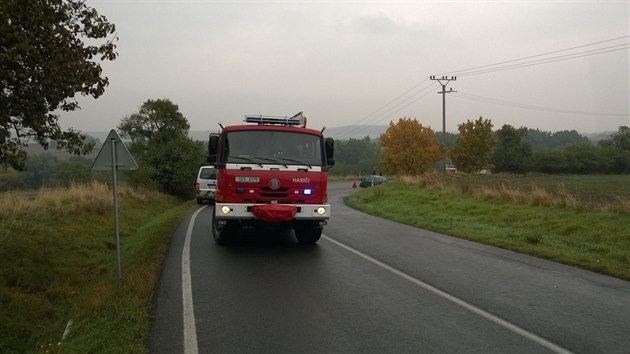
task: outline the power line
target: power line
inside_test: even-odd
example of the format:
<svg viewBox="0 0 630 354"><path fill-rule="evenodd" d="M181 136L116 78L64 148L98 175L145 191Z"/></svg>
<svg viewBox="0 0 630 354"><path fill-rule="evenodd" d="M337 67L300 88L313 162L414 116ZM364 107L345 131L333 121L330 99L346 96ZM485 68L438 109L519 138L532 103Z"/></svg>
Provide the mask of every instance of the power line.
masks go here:
<svg viewBox="0 0 630 354"><path fill-rule="evenodd" d="M612 52L629 49L630 47L627 42L607 47L593 49L557 56L533 60L528 59L539 58L576 49L584 48L628 38L630 35L622 36L562 49L544 53L509 60L491 64L473 67L456 71L447 72L438 76L449 74L456 74L460 76L480 75L495 72L545 64ZM419 97L401 107L400 106L412 98L422 93L432 86L426 86L405 99L395 104L391 107L383 112L381 111L425 83L429 79L425 79L388 102L376 110L349 126L350 131L345 131L342 133L351 134L358 131L358 124L362 122L368 123L378 121L388 114L395 114L424 97L431 92L426 92ZM524 108L542 110L546 109L550 111L558 113L592 114L588 112L584 112L548 109L544 107L522 104L506 101L502 103L496 102L489 102L490 103L509 105L523 105L519 108ZM463 94L460 98L475 100L470 94L468 98ZM614 114L597 114L593 113L592 115L601 115L618 116ZM478 96L476 100L480 100L482 96ZM398 107L398 111L390 112ZM514 63L509 65L502 64ZM492 100L490 97L485 99ZM342 134L340 131L337 135Z"/></svg>
<svg viewBox="0 0 630 354"><path fill-rule="evenodd" d="M622 50L630 48L630 46L620 47L622 48L615 48L623 45L618 45L605 48L570 54L527 62L505 66L463 73L457 76L466 76L477 75L520 68L544 64L561 61L569 60L584 57L601 54ZM607 49L609 50L602 50Z"/></svg>
<svg viewBox="0 0 630 354"><path fill-rule="evenodd" d="M489 103L499 105L514 107L547 112L572 114L583 115L607 116L614 117L630 117L630 114L626 113L610 113L592 112L569 110L534 105L498 99L477 95L461 92L457 92L459 93L453 97L484 103Z"/></svg>
<svg viewBox="0 0 630 354"><path fill-rule="evenodd" d="M357 126L359 123L363 122L367 119L380 111L391 104L392 103L402 97L427 81L429 79L426 79L412 87L393 99L388 102L384 105L379 108L375 111L360 119L350 126L349 127ZM345 130L344 133L346 133Z"/></svg>
<svg viewBox="0 0 630 354"><path fill-rule="evenodd" d="M500 62L492 64L485 65L454 71L444 73L437 76L449 74L456 75L461 75L461 73L479 69L486 68L509 63L514 62L535 58L567 51L591 46L618 40L630 37L630 35L627 35L618 37L600 41L581 45L558 50L535 55L528 56L524 57Z"/></svg>
<svg viewBox="0 0 630 354"><path fill-rule="evenodd" d="M424 92L435 86L432 83L420 89L406 98L394 104L386 110L375 116L375 114L387 107L424 83L429 80L428 78L406 91L375 111L354 123L332 137L338 136L341 134L351 135L359 130L358 124L362 122L366 124L374 123L379 121L383 118L394 114L423 98L430 92ZM409 102L407 101L419 95L422 95ZM370 120L365 120L373 116ZM398 108L398 110L393 112L392 111Z"/></svg>
<svg viewBox="0 0 630 354"><path fill-rule="evenodd" d="M387 116L391 116L391 115L396 113L415 102L416 102L421 98L425 96L431 92L425 92L435 86L431 84L421 89L417 92L403 100L399 102L386 111L380 114L368 122L376 122ZM405 103L411 99L421 94L423 94L414 100L404 105L403 105ZM394 112L391 111L397 108L400 108ZM404 106L400 107L402 105Z"/></svg>
<svg viewBox="0 0 630 354"><path fill-rule="evenodd" d="M419 97L411 101L407 104L401 107L396 111L389 113L389 115L390 117L395 114L399 112L403 109L418 101L426 96L432 92L430 91L428 91L424 93ZM432 86L427 86L423 91L434 87L434 85L430 85ZM381 118L385 118L384 114L383 116L382 114ZM420 93L419 91L418 95ZM395 109L395 108L396 107L392 108Z"/></svg>
<svg viewBox="0 0 630 354"><path fill-rule="evenodd" d="M356 123L359 123L364 120L368 118L389 105L395 101L411 91L421 85L429 79L425 79L419 83L395 98L390 101L372 113L365 117Z"/></svg>

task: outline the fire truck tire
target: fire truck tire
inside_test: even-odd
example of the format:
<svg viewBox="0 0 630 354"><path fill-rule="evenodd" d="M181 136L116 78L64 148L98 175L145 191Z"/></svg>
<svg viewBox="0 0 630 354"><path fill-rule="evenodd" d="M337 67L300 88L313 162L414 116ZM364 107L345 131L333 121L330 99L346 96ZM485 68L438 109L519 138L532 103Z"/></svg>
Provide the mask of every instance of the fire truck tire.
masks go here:
<svg viewBox="0 0 630 354"><path fill-rule="evenodd" d="M197 204L201 204L199 205L203 204L203 200L200 198L196 198Z"/></svg>
<svg viewBox="0 0 630 354"><path fill-rule="evenodd" d="M315 224L311 225L309 222L309 224L296 226L294 229L295 233L297 239L300 244L315 244L320 239L322 232L322 228Z"/></svg>
<svg viewBox="0 0 630 354"><path fill-rule="evenodd" d="M229 223L223 228L218 228L216 221L213 217L212 229L212 233L215 243L221 245L225 245L229 243L233 236L235 232L235 227Z"/></svg>

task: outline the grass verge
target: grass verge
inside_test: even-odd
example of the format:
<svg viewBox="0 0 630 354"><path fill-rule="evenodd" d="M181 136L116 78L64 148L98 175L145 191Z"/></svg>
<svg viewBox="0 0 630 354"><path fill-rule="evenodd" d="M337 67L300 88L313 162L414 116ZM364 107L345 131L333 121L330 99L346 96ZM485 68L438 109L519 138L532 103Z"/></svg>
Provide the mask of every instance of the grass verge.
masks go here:
<svg viewBox="0 0 630 354"><path fill-rule="evenodd" d="M150 324L151 299L170 236L191 205L152 191L135 190L125 187L119 188L119 204L123 281L120 286L117 281L112 194L107 185L94 184L87 186L74 186L68 189L45 189L31 194L7 193L0 195L0 317L0 353L40 352L45 353L105 352L112 353L143 353ZM68 331L62 341L66 327Z"/></svg>
<svg viewBox="0 0 630 354"><path fill-rule="evenodd" d="M563 204L556 206L530 205L498 198L477 197L446 189L433 189L400 182L396 182L363 190L348 197L345 202L352 207L377 216L418 227L466 239L554 260L630 280L630 215L626 213L567 206Z"/></svg>

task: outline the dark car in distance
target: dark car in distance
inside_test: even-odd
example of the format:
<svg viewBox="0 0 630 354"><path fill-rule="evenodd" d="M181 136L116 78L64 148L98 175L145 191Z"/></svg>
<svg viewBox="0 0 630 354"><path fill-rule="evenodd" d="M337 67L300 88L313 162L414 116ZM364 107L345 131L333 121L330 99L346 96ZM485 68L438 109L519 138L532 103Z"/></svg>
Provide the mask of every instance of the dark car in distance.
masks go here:
<svg viewBox="0 0 630 354"><path fill-rule="evenodd" d="M384 184L389 182L386 177L381 176L377 175L371 175L363 178L360 182L359 186L363 188L364 188L376 185Z"/></svg>

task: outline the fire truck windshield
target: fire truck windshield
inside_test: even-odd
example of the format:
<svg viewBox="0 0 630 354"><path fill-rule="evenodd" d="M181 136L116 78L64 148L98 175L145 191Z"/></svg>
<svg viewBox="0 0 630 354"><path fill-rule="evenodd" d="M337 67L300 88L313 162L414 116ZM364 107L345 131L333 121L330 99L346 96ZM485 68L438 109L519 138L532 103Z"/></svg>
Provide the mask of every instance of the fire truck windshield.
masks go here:
<svg viewBox="0 0 630 354"><path fill-rule="evenodd" d="M224 150L222 161L230 163L245 163L268 164L293 165L322 166L324 163L322 153L322 141L320 136L304 133L280 131L245 130L243 131L234 131L227 133L225 137Z"/></svg>

